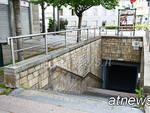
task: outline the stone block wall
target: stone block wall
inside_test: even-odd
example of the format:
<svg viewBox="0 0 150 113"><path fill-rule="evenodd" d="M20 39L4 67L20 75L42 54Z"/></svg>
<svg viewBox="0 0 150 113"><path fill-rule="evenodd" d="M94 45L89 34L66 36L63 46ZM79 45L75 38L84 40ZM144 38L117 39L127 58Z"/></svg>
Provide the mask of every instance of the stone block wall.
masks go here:
<svg viewBox="0 0 150 113"><path fill-rule="evenodd" d="M86 89L86 83L80 76L76 76L75 74L68 71L66 71L60 68L56 67L57 68L52 70L54 71L51 71L49 81L50 81L49 88L55 91L71 93L76 94L82 94Z"/></svg>
<svg viewBox="0 0 150 113"><path fill-rule="evenodd" d="M46 88L48 87L49 79L49 68L55 65L57 65L72 72L81 76L85 75L87 72L91 72L97 76L101 77L100 76L101 66L101 48L100 50L101 44L101 39L99 38L94 38L96 39L91 39L87 41L81 42L77 44L61 50L51 53L48 55L43 55L31 58L18 63L14 66L10 65L5 67L4 70L4 78L6 86L10 87L14 87L14 88L23 86L35 89L40 88Z"/></svg>
<svg viewBox="0 0 150 113"><path fill-rule="evenodd" d="M88 86L89 87L93 87L100 88L100 79L101 78L97 77L91 73L87 73L86 75L82 76L78 75L63 68L58 66L56 66L52 69L51 69L50 73L49 82L49 88L55 91L71 93L76 94L81 94L85 92Z"/></svg>
<svg viewBox="0 0 150 113"><path fill-rule="evenodd" d="M123 61L131 62L140 63L141 59L141 53L142 49L140 47L138 50L134 50L134 46L133 48L132 43L135 41L142 42L142 37L124 37L102 36L101 44L102 46L102 59L106 60Z"/></svg>
<svg viewBox="0 0 150 113"><path fill-rule="evenodd" d="M86 87L89 87L100 88L102 84L102 82L100 78L99 79L94 77L93 75L92 77L92 73L89 73L89 75L86 79L85 77Z"/></svg>

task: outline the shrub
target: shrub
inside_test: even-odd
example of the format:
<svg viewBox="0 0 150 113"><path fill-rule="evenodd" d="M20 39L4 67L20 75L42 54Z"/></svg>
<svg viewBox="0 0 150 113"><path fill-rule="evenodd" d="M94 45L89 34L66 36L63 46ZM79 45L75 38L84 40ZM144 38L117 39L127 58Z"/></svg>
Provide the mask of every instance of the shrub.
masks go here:
<svg viewBox="0 0 150 113"><path fill-rule="evenodd" d="M60 30L65 30L66 29L66 25L68 25L68 22L65 18L65 20L61 18L60 19ZM49 21L48 28L48 32L51 32L55 30L53 29L54 27L53 22L54 24L54 22L52 18L50 18ZM55 21L56 27L56 31L58 31L58 26L57 21Z"/></svg>
<svg viewBox="0 0 150 113"><path fill-rule="evenodd" d="M65 18L65 20L61 18L60 21L60 30L65 30L67 25L68 25L68 22Z"/></svg>
<svg viewBox="0 0 150 113"><path fill-rule="evenodd" d="M116 27L114 26L106 26L106 29L116 29Z"/></svg>

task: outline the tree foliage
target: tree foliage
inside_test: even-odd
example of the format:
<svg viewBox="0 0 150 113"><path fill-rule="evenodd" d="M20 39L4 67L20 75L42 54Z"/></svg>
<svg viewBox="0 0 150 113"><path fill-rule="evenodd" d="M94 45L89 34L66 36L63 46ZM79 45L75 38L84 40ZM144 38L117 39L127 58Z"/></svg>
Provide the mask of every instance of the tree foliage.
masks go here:
<svg viewBox="0 0 150 113"><path fill-rule="evenodd" d="M38 0L36 1L32 1L32 3L37 4L41 4L42 2L46 2L48 6L50 5L59 7L60 9L62 5L63 6L68 6L72 7L70 8L74 10L76 15L77 15L79 20L78 21L78 28L80 29L82 24L82 20L83 12L94 6L98 6L100 5L109 10L112 9L113 9L118 5L119 1L120 0ZM77 36L77 43L80 39L81 33L82 32L78 31Z"/></svg>
<svg viewBox="0 0 150 113"><path fill-rule="evenodd" d="M48 4L49 5L61 7L62 6L69 6L67 5L71 6L72 9L76 9L75 8L79 10L77 11L81 11L83 12L88 9L92 7L93 6L97 6L101 5L105 8L108 9L112 9L116 7L118 5L119 1L117 0L35 0L33 1L31 0L31 3L38 4L40 4L44 2Z"/></svg>

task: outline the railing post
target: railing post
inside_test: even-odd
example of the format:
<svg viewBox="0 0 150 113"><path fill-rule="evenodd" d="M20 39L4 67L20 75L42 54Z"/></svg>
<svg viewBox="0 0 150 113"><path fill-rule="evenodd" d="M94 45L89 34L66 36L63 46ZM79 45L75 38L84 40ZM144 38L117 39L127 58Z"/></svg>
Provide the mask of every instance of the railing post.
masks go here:
<svg viewBox="0 0 150 113"><path fill-rule="evenodd" d="M89 29L87 27L87 41L89 37Z"/></svg>
<svg viewBox="0 0 150 113"><path fill-rule="evenodd" d="M95 33L95 27L94 30L94 39L96 34Z"/></svg>
<svg viewBox="0 0 150 113"><path fill-rule="evenodd" d="M48 50L47 39L47 35L45 33L45 54L47 55L48 54Z"/></svg>
<svg viewBox="0 0 150 113"><path fill-rule="evenodd" d="M99 27L99 35L101 38L101 27Z"/></svg>
<svg viewBox="0 0 150 113"><path fill-rule="evenodd" d="M65 47L67 47L67 40L66 42L67 36L67 32L65 30Z"/></svg>
<svg viewBox="0 0 150 113"><path fill-rule="evenodd" d="M148 34L147 32L148 36L148 43L149 53L150 51L150 32L148 28L147 27L148 31L147 29Z"/></svg>
<svg viewBox="0 0 150 113"><path fill-rule="evenodd" d="M11 49L12 61L12 65L15 66L15 60L14 49L13 38L11 38L10 41L11 45Z"/></svg>
<svg viewBox="0 0 150 113"><path fill-rule="evenodd" d="M115 27L115 35L117 35L117 27Z"/></svg>

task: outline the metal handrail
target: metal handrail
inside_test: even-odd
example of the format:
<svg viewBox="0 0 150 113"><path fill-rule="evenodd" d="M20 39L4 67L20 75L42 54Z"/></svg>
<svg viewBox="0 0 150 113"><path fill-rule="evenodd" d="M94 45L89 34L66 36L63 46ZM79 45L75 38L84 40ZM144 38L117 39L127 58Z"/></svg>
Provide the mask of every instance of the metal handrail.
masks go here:
<svg viewBox="0 0 150 113"><path fill-rule="evenodd" d="M149 49L150 52L150 28L148 27L146 27L146 35L147 45Z"/></svg>
<svg viewBox="0 0 150 113"><path fill-rule="evenodd" d="M8 40L12 39L24 38L29 37L42 36L47 35L51 35L56 34L69 32L76 31L85 30L90 29L88 30L97 29L95 28L83 28L81 29L77 29L69 30L59 31L53 32L41 33L35 34L25 35L19 36L9 37L7 38ZM99 28L99 27L98 26L98 28ZM8 41L8 42L9 42L10 41Z"/></svg>
<svg viewBox="0 0 150 113"><path fill-rule="evenodd" d="M45 40L45 45L44 43L45 49L45 53L47 56L48 52L48 48L47 37L48 35L52 35L64 33L65 35L65 41L64 39L65 43L65 48L67 44L66 45L67 41L66 43L67 33L69 32L78 31L87 30L87 41L89 37L89 30L94 30L94 39L96 37L95 33L97 32L95 30L98 29L99 31L99 35L101 35L100 33L101 27L97 27L95 28L89 28L75 29L71 30L59 31L54 32L42 33L35 34L25 35L20 36L8 37L7 40L8 44L12 45L11 46L11 50L12 60L13 67L15 64L15 53L18 52L34 48L39 47L44 45L36 45L31 47L19 49L20 50L15 50L14 47L14 41L13 43L14 39L18 39L22 38L21 39L29 37L32 37L43 36L43 37Z"/></svg>
<svg viewBox="0 0 150 113"><path fill-rule="evenodd" d="M48 52L48 40L47 42L48 37L46 36L51 35L52 35L64 33L65 38L64 42L65 40L65 48L67 45L67 34L68 32L79 31L86 30L87 35L86 38L88 41L89 37L89 30L94 30L93 37L94 39L96 36L96 30L100 30L99 31L98 35L101 36L101 34L102 30L101 32L102 27L97 27L95 28L89 28L75 29L62 31L52 32L42 33L34 34L26 35L18 36L10 37L6 38L9 40L7 40L8 44L12 45L11 46L11 50L12 60L13 65L15 65L15 53L17 52L26 50L31 49L36 47L45 46L45 53L47 56ZM43 36L44 40L45 38L45 43L42 45L35 45L31 47L19 49L20 50L15 50L14 47L14 41L13 43L14 39L15 39L31 37L36 37L38 36ZM107 26L103 27L104 29L107 27L115 27L115 30L118 30L116 29L118 28L129 27L133 27L131 26ZM146 27L144 26L133 26L135 28L142 27ZM106 30L106 35L107 33L107 28ZM116 35L116 31L115 31L115 32Z"/></svg>

